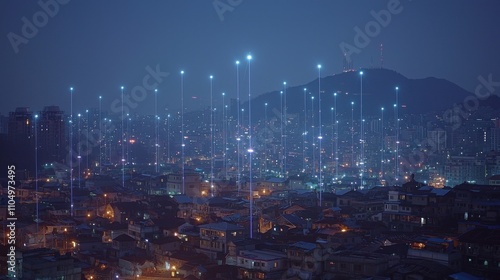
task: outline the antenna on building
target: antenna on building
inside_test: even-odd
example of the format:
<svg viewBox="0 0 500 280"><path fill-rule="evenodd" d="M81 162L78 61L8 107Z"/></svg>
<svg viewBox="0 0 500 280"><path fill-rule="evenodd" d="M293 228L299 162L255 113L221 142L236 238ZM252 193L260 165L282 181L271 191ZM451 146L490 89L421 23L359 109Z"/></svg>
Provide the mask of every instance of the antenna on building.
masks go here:
<svg viewBox="0 0 500 280"><path fill-rule="evenodd" d="M352 60L350 56L348 57L346 53L344 51L343 58L343 72L346 72L353 71L353 65Z"/></svg>
<svg viewBox="0 0 500 280"><path fill-rule="evenodd" d="M383 45L381 42L380 47L380 67L382 70L383 66L383 61L384 63L383 58Z"/></svg>
<svg viewBox="0 0 500 280"><path fill-rule="evenodd" d="M345 72L346 72L347 68L347 64L346 53L344 53L343 58L343 67L342 71Z"/></svg>

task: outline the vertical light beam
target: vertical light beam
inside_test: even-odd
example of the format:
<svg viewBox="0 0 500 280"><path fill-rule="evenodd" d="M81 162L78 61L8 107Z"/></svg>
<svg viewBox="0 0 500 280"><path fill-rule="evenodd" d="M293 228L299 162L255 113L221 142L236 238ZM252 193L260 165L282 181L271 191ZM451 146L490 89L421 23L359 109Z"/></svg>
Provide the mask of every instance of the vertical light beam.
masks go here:
<svg viewBox="0 0 500 280"><path fill-rule="evenodd" d="M319 149L319 206L322 207L322 194L323 190L322 177L322 128L322 113L321 94L321 65L317 65L318 71L318 102L319 106L318 110L319 124L319 131L318 135Z"/></svg>
<svg viewBox="0 0 500 280"><path fill-rule="evenodd" d="M252 131L251 108L251 66L251 61L252 57L251 55L247 55L249 73L248 76L248 106L249 110L248 114L249 120L248 119L249 124L248 128L249 132L249 146L248 150L249 156L249 180L250 200L250 238L253 238L253 202L252 169L252 154L254 151L252 145Z"/></svg>

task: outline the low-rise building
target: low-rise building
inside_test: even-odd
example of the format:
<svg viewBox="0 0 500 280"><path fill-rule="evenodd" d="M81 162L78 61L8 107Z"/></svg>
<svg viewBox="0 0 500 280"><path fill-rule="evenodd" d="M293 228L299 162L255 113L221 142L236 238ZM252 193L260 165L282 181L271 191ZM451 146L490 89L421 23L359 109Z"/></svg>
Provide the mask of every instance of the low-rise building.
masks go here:
<svg viewBox="0 0 500 280"><path fill-rule="evenodd" d="M454 245L453 240L440 238L436 237L421 236L411 241L408 250L407 257L411 258L428 260L436 262L446 266L457 272L460 268L461 260L461 256L459 251Z"/></svg>
<svg viewBox="0 0 500 280"><path fill-rule="evenodd" d="M459 246L462 257L462 269L466 272L492 279L500 275L500 229L498 228L475 228L463 234L459 237Z"/></svg>
<svg viewBox="0 0 500 280"><path fill-rule="evenodd" d="M38 249L34 249L22 252L19 252L19 254L16 258L17 265L16 266L17 271L16 276L20 279L59 279L80 280L82 275L80 266L76 264L76 260L68 254L61 255L57 250L43 248Z"/></svg>
<svg viewBox="0 0 500 280"><path fill-rule="evenodd" d="M238 240L244 238L244 228L236 225L225 222L215 223L207 224L199 226L200 232L200 247L199 251L204 254L208 256L210 260L215 261L222 263L228 251L228 243L231 241Z"/></svg>
<svg viewBox="0 0 500 280"><path fill-rule="evenodd" d="M385 254L360 251L339 251L330 255L325 262L325 272L337 276L373 277L379 275L395 264L399 261L399 257Z"/></svg>
<svg viewBox="0 0 500 280"><path fill-rule="evenodd" d="M238 266L238 279L280 279L288 267L287 255L281 252L266 250L241 250L237 258L236 266Z"/></svg>
<svg viewBox="0 0 500 280"><path fill-rule="evenodd" d="M290 264L286 274L289 276L297 275L302 279L313 279L323 273L324 263L329 254L328 247L326 242L322 243L318 242L314 243L299 241L289 246L287 253Z"/></svg>

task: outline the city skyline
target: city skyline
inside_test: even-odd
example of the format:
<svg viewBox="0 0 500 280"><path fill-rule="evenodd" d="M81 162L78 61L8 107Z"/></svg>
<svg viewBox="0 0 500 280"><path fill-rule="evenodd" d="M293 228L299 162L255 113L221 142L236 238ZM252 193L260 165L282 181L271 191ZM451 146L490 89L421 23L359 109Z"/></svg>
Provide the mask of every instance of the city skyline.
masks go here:
<svg viewBox="0 0 500 280"><path fill-rule="evenodd" d="M454 5L430 2L390 1L379 3L322 2L317 4L305 4L299 1L266 3L264 8L260 2L235 1L240 4L222 10L214 8L214 3L191 6L180 1L144 6L132 2L127 5L116 5L112 2L98 4L101 9L91 10L92 4L75 4L69 0L67 4L59 4L45 24L40 23L32 37L22 40L25 18L33 24L33 16L43 8L34 2L20 7L4 1L6 15L1 30L7 35L0 45L5 63L0 68L5 80L4 91L12 94L9 102L0 105L0 112L5 113L15 108L11 103L33 108L43 100L50 105L67 94L67 88L73 85L79 94L75 94L75 109L81 111L92 106L97 96L111 96L103 100L103 107L110 108L119 87L125 85L125 93L129 95L134 87L143 85L143 78L155 72L164 74L150 81L161 91L157 101L171 111L178 111L180 106L175 98L181 93L176 76L181 69L185 71L186 108L198 109L209 102L209 91L200 85L207 75L214 75L214 93L226 92L228 98L235 97L234 61L243 60L247 52L255 53L255 96L278 89L284 79L290 87L306 83L315 77L309 67L319 64L323 65L322 77L341 72L345 65L343 52L351 52L349 65L356 69L382 66L399 72L411 78L435 77L448 79L472 93L476 88L478 76L493 74L492 80L496 82L494 65L500 60L497 51L500 40L493 36L496 17L491 14L500 9L494 1L477 4L464 1ZM135 110L143 115L154 104L153 89L149 89L147 98ZM151 16L134 21L128 21L135 13L151 11ZM87 26L78 24L87 13L95 19ZM473 10L483 15L484 20L466 20L474 14ZM256 26L249 24L257 13L262 13ZM23 73L22 77L30 79L30 83L23 83L15 73ZM282 23L282 27L266 28L274 21ZM422 21L419 13L424 10L428 21ZM429 27L434 24L443 25L444 29ZM61 104L63 111L69 111L69 105ZM469 23L471 28L461 28L464 22ZM114 13L105 13L105 9L114 9ZM442 13L454 15L450 17L441 17ZM196 21L195 29L188 25ZM127 35L123 30L132 30ZM190 47L180 49L184 44ZM420 58L426 58L423 65ZM51 48L55 43L60 47ZM97 28L101 23L103 30Z"/></svg>

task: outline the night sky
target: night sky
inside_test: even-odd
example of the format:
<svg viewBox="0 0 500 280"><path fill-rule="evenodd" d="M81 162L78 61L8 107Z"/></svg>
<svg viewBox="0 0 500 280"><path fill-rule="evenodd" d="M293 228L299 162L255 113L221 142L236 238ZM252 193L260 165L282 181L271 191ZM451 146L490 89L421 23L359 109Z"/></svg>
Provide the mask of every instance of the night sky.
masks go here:
<svg viewBox="0 0 500 280"><path fill-rule="evenodd" d="M260 94L281 88L284 80L291 86L304 84L317 78L317 63L323 64L321 76L342 72L343 60L340 46L342 42L355 47L356 27L379 26L380 30L372 29L371 41L351 55L354 68L380 66L380 44L383 44L384 67L395 70L410 78L434 77L447 79L472 92L478 83L477 76L493 74L493 81L500 81L500 2L495 0L481 1L412 1L406 0L364 1L231 0L209 1L84 1L72 0L63 5L53 0L40 0L44 3L58 3L58 8L44 23L43 8L35 1L0 0L0 56L1 93L0 112L4 115L20 106L27 106L36 111L48 105L59 105L68 113L70 104L69 87L74 86L74 114L98 106L98 96L103 95L103 109L110 110L112 101L120 98L120 86L124 86L127 95L134 86L142 86L148 67L169 73L158 85L158 106L172 112L180 107L180 70L184 70L186 106L189 110L208 106L210 90L209 75L214 75L213 92L221 103L221 92L226 92L229 97L236 97L236 60L240 60L241 94L246 96L248 68L245 57L249 52L254 56L251 65L252 94ZM154 99L150 90L149 95L132 113L153 114ZM33 24L34 16L40 27L35 34L23 35L23 17ZM373 14L382 10L385 16L392 9L391 18L382 25L372 23L376 20ZM221 9L218 13L213 3Z"/></svg>

